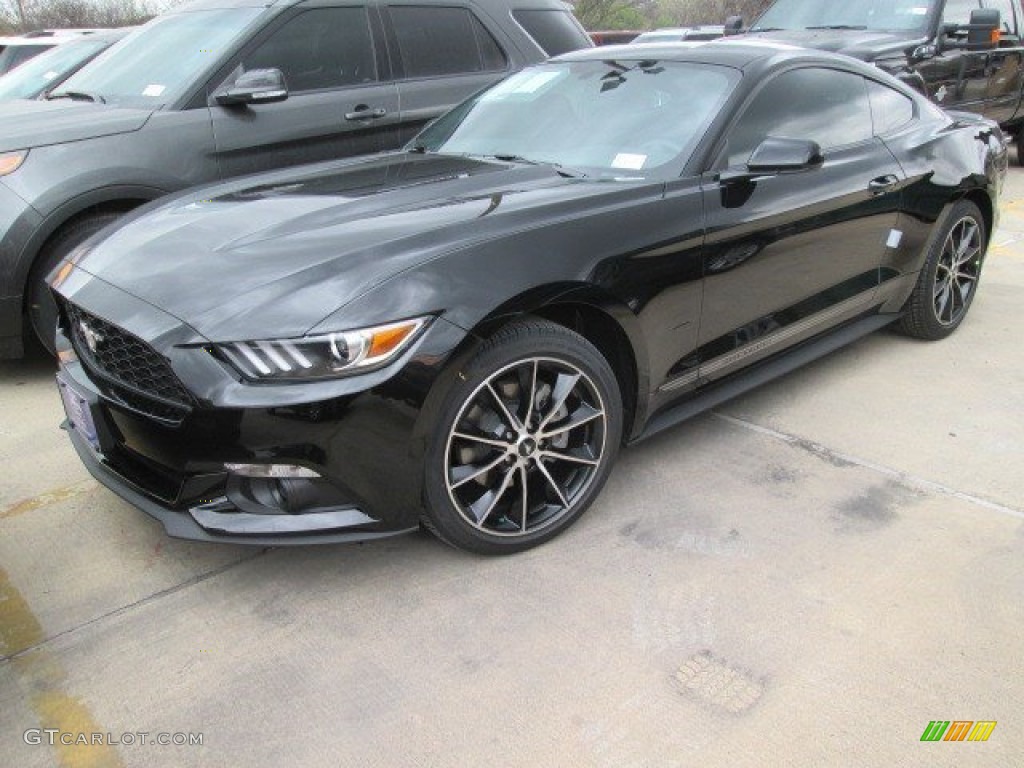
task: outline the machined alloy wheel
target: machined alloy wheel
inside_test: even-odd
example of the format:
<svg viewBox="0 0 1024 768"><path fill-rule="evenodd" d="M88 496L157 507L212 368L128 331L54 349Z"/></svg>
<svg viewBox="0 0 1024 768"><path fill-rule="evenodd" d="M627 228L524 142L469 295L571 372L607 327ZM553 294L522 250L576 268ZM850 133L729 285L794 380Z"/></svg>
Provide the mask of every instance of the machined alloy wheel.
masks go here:
<svg viewBox="0 0 1024 768"><path fill-rule="evenodd" d="M976 205L968 200L961 200L951 207L943 221L938 224L916 284L905 306L899 327L907 335L928 340L938 340L950 335L964 319L976 294L986 251L987 235L984 218Z"/></svg>
<svg viewBox="0 0 1024 768"><path fill-rule="evenodd" d="M515 552L544 542L572 523L586 508L603 485L617 451L621 430L621 402L616 381L605 359L581 336L551 322L532 320L513 324L488 342L468 367L469 374L450 396L442 433L427 477L428 524L442 539L458 547L484 553Z"/></svg>
<svg viewBox="0 0 1024 768"><path fill-rule="evenodd" d="M565 516L593 480L605 449L606 415L602 398L592 380L575 366L550 358L533 357L509 365L487 378L463 406L448 436L446 476L449 496L467 523L497 536L519 536L539 530Z"/></svg>
<svg viewBox="0 0 1024 768"><path fill-rule="evenodd" d="M982 239L980 224L971 216L964 216L953 225L945 240L937 264L933 293L934 310L937 320L944 325L953 325L959 322L967 310L971 296L980 275Z"/></svg>

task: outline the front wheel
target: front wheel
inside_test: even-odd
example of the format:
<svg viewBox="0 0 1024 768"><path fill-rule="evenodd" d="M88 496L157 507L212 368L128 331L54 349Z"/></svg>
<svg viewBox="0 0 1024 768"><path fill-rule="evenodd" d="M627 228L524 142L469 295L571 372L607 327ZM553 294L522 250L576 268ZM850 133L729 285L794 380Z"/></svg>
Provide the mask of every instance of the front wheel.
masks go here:
<svg viewBox="0 0 1024 768"><path fill-rule="evenodd" d="M427 455L425 484L426 526L443 540L456 547L481 554L509 554L537 546L562 532L579 518L603 488L617 454L622 430L622 406L618 383L607 361L592 344L575 332L547 321L527 320L507 326L490 339L456 377L457 383L445 397L438 426Z"/></svg>
<svg viewBox="0 0 1024 768"><path fill-rule="evenodd" d="M42 250L30 273L27 289L27 304L29 320L35 334L49 353L55 354L57 313L56 304L50 292L47 277L75 248L121 216L117 211L93 214L79 219L61 230Z"/></svg>

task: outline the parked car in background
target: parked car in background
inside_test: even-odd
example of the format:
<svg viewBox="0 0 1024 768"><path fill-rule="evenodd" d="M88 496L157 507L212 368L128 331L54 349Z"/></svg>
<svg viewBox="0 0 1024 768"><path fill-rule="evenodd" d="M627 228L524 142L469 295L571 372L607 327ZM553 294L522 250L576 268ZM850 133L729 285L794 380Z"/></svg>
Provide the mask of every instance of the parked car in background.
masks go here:
<svg viewBox="0 0 1024 768"><path fill-rule="evenodd" d="M777 0L745 32L747 37L774 40L846 54L872 63L900 79L944 108L973 111L995 120L1018 142L1018 159L1024 158L1021 144L1024 137L1024 109L1021 104L1024 87L1024 47L1021 36L1024 13L1020 0L873 0L862 2L837 2L833 0ZM742 19L733 16L725 25L730 34L742 30Z"/></svg>
<svg viewBox="0 0 1024 768"><path fill-rule="evenodd" d="M15 99L34 99L54 89L86 64L130 32L132 27L99 32L71 40L42 53L0 77L0 102Z"/></svg>
<svg viewBox="0 0 1024 768"><path fill-rule="evenodd" d="M291 0L267 4L261 0L201 0L157 17L103 53L49 94L49 101L0 103L0 358L21 355L26 318L44 344L52 348L56 313L44 280L51 268L88 237L133 208L168 193L204 182L301 163L372 153L401 146L423 126L471 94L530 63L592 44L566 4L555 0L323 0L313 4Z"/></svg>
<svg viewBox="0 0 1024 768"><path fill-rule="evenodd" d="M634 39L632 43L660 43L680 41L704 41L713 40L721 37L725 34L723 25L701 25L692 27L663 28L643 33Z"/></svg>
<svg viewBox="0 0 1024 768"><path fill-rule="evenodd" d="M41 30L29 33L19 37L0 37L0 75L3 75L36 56L46 51L82 36L92 34L102 30L84 29L69 29L67 30Z"/></svg>
<svg viewBox="0 0 1024 768"><path fill-rule="evenodd" d="M0 37L0 76L35 56L53 47L57 44L49 39L38 40L34 38L16 37Z"/></svg>
<svg viewBox="0 0 1024 768"><path fill-rule="evenodd" d="M590 38L596 46L623 44L629 43L642 32L638 30L609 30L607 31L593 31L587 32Z"/></svg>
<svg viewBox="0 0 1024 768"><path fill-rule="evenodd" d="M730 45L646 45L579 51L522 71L457 107L421 133L406 150L234 180L158 202L77 251L54 274L60 300L59 381L74 447L95 477L180 537L261 545L373 539L427 526L450 544L489 555L516 552L549 540L577 520L600 491L621 448L890 323L916 338L936 340L952 334L970 311L997 216L1007 154L998 125L974 114L952 117L877 68L847 57L752 41Z"/></svg>

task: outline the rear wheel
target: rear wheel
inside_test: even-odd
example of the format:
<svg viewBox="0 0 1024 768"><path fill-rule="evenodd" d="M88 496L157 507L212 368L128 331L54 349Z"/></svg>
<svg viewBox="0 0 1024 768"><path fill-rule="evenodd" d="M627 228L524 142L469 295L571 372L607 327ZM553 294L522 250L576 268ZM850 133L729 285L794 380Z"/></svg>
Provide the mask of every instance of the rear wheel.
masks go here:
<svg viewBox="0 0 1024 768"><path fill-rule="evenodd" d="M448 393L425 466L426 526L450 545L482 554L505 554L525 550L553 538L578 519L603 487L617 454L622 428L622 406L617 381L607 361L586 339L568 329L546 321L530 320L508 326L487 342L459 375L457 385Z"/></svg>
<svg viewBox="0 0 1024 768"><path fill-rule="evenodd" d="M930 250L900 322L900 329L909 336L929 340L937 340L949 336L962 322L970 307L977 289L987 243L984 219L978 207L963 199L952 208Z"/></svg>
<svg viewBox="0 0 1024 768"><path fill-rule="evenodd" d="M29 320L33 331L41 343L52 355L55 351L55 338L57 318L57 309L46 279L55 267L79 245L121 216L120 212L95 213L81 218L64 228L44 246L31 270L27 290L27 304Z"/></svg>

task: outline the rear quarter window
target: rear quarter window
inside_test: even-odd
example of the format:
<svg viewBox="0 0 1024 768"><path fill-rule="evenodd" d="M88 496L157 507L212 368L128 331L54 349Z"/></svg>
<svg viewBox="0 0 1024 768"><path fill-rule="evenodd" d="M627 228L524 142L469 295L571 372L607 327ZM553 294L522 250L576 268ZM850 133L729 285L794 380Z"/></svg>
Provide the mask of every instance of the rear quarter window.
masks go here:
<svg viewBox="0 0 1024 768"><path fill-rule="evenodd" d="M881 136L890 133L904 126L914 118L914 103L910 98L895 90L874 81L868 80L868 93L872 117L874 134Z"/></svg>
<svg viewBox="0 0 1024 768"><path fill-rule="evenodd" d="M419 6L389 6L389 12L397 41L406 79L502 70L507 67L507 57L493 37L469 9L461 7Z"/></svg>
<svg viewBox="0 0 1024 768"><path fill-rule="evenodd" d="M517 22L548 56L556 56L579 49L592 47L592 42L572 16L567 11L551 10L520 10L513 11L512 15Z"/></svg>

